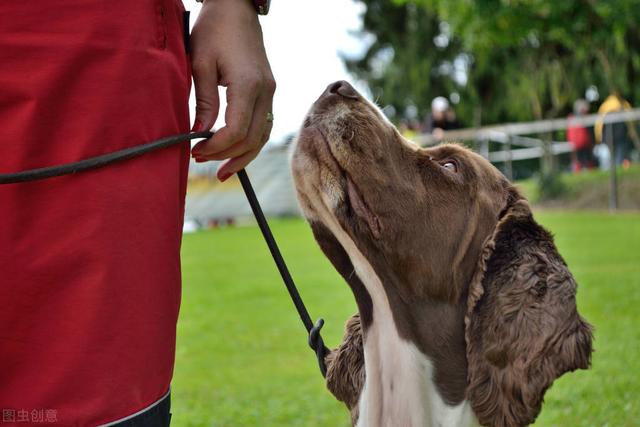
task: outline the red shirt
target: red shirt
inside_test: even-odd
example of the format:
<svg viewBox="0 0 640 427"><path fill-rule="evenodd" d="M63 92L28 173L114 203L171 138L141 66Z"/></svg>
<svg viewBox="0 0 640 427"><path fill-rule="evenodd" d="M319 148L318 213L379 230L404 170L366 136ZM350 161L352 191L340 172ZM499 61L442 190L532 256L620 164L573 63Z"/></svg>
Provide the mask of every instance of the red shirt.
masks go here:
<svg viewBox="0 0 640 427"><path fill-rule="evenodd" d="M591 136L587 128L581 125L577 124L571 124L571 121L569 121L569 125L567 129L567 139L571 144L575 150L580 150L588 148L591 144ZM575 116L569 115L569 120Z"/></svg>
<svg viewBox="0 0 640 427"><path fill-rule="evenodd" d="M0 417L3 425L39 424L35 416L55 417L58 426L95 426L128 416L156 401L167 391L172 376L176 326L180 297L180 272L179 253L188 162L187 143L104 169L31 183L0 186ZM0 1L0 172L9 172L70 162L189 130L188 104L190 73L183 37L182 5L179 0L90 0L86 1L50 0L43 2Z"/></svg>

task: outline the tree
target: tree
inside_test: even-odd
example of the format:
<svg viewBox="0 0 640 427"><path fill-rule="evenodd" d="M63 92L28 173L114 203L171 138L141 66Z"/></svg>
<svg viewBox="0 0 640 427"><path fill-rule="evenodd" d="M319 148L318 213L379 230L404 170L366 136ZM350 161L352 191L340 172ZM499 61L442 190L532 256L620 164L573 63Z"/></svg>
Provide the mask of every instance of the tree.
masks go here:
<svg viewBox="0 0 640 427"><path fill-rule="evenodd" d="M459 91L462 101L457 111L467 125L555 117L568 113L575 98L583 97L587 87L595 84L603 94L618 91L636 106L640 100L640 50L640 10L637 0L473 0L361 0L368 6L364 18L364 30L376 36L376 41L360 61L349 61L350 69L380 90L382 102L400 107L403 97L409 97L421 112L427 111L431 97L455 90ZM456 84L455 74L438 72L457 60L463 62L467 74L466 85ZM393 61L388 61L380 67L371 61L383 49L393 49ZM433 44L444 33L449 42L444 50ZM419 80L429 75L428 83Z"/></svg>
<svg viewBox="0 0 640 427"><path fill-rule="evenodd" d="M436 96L447 95L460 89L462 85L454 79L456 57L460 52L460 45L456 39L451 39L445 34L447 30L434 12L411 3L403 4L395 4L387 0L361 0L367 7L363 17L363 37L371 33L375 38L362 58L344 58L347 68L354 74L367 82L373 94L383 105L393 107L390 114L398 120L405 118L422 118L429 112L431 99Z"/></svg>

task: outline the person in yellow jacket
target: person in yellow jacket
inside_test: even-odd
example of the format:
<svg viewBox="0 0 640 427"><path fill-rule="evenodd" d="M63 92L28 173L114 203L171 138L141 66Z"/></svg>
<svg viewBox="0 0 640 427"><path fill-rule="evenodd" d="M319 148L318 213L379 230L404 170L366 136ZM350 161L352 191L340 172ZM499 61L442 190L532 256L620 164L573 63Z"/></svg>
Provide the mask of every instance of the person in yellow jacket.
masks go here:
<svg viewBox="0 0 640 427"><path fill-rule="evenodd" d="M636 145L636 147L640 147L640 141L634 122L618 122L605 125L602 119L596 122L594 129L596 144L604 142L607 143L606 136L608 131L607 128L611 126L613 141L614 153L610 154L614 156L616 164L630 163L632 143ZM612 92L599 107L598 113L603 117L610 113L632 110L630 103L622 98L618 92Z"/></svg>

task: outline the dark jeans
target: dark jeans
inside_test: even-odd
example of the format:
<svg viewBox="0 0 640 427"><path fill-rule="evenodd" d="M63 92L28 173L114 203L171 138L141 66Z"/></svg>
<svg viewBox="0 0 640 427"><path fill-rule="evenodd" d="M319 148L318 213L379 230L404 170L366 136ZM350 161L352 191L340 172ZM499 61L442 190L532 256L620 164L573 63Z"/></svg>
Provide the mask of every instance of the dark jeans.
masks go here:
<svg viewBox="0 0 640 427"><path fill-rule="evenodd" d="M169 427L171 418L170 407L170 393L163 400L148 410L132 418L112 426L114 427Z"/></svg>
<svg viewBox="0 0 640 427"><path fill-rule="evenodd" d="M614 152L609 154L614 157L616 164L622 164L625 159L630 161L630 154L633 148L631 140L628 133L628 128L626 123L615 123L613 124L603 125L603 133L604 137L603 141L607 143L609 142L608 138L613 137Z"/></svg>
<svg viewBox="0 0 640 427"><path fill-rule="evenodd" d="M597 166L597 162L593 153L593 147L589 145L589 147L575 151L576 155L576 160L578 167L579 165L580 170L585 169L590 169Z"/></svg>

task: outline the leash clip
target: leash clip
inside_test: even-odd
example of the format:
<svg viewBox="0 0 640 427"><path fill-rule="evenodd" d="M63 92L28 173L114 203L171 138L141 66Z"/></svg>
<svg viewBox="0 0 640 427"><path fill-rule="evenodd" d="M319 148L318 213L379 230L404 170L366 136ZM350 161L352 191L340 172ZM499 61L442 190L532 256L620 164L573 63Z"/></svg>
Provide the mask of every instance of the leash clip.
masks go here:
<svg viewBox="0 0 640 427"><path fill-rule="evenodd" d="M316 321L316 322L309 332L308 343L311 349L315 352L318 362L320 370L322 375L326 378L326 374L327 370L325 362L325 357L330 351L325 345L321 336L320 332L324 324L324 320L321 318Z"/></svg>

